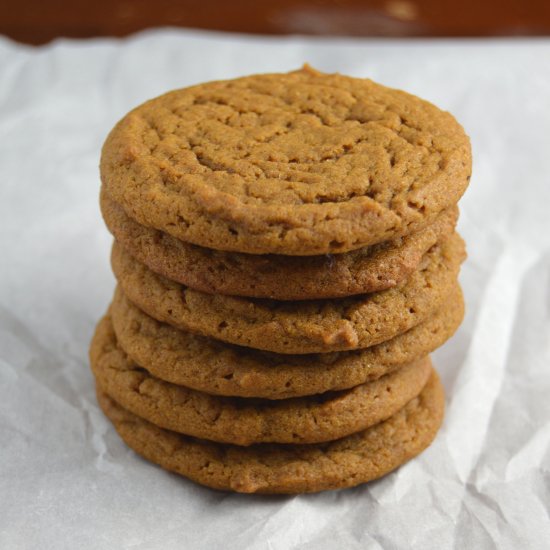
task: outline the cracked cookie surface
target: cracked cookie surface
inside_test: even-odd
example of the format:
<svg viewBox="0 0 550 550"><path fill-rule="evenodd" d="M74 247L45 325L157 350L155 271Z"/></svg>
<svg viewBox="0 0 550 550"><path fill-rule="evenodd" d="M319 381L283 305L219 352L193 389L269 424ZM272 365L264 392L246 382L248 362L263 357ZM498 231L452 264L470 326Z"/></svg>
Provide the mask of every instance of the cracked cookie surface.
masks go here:
<svg viewBox="0 0 550 550"><path fill-rule="evenodd" d="M236 346L189 333L157 321L132 304L117 287L110 309L110 316L119 346L136 362L160 379L215 395L283 399L345 389L374 380L404 365L427 355L447 341L459 326L463 318L464 304L460 289L457 285L441 309L421 324L392 339L372 347L355 351L308 355L282 355Z"/></svg>
<svg viewBox="0 0 550 550"><path fill-rule="evenodd" d="M276 493L287 494L313 492L355 486L385 475L421 452L432 442L442 421L444 412L444 391L437 375L433 370L432 375L421 393L390 418L363 431L328 443L298 445L262 444L245 447L208 442L157 427L126 410L98 389L98 401L105 414L111 421L122 439L137 453L160 466L211 488L248 493Z"/></svg>
<svg viewBox="0 0 550 550"><path fill-rule="evenodd" d="M456 233L440 245L434 246L424 257L423 264L402 284L381 292L341 299L286 302L207 294L188 288L154 273L127 253L115 241L111 258L113 270L124 293L132 302L154 318L179 328L235 344L278 353L304 354L309 353L324 353L364 348L386 341L419 324L437 311L456 285L459 268L465 256L464 243Z"/></svg>
<svg viewBox="0 0 550 550"><path fill-rule="evenodd" d="M101 197L101 209L107 226L115 238L128 252L155 272L167 278L207 293L287 300L313 299L343 297L383 290L394 286L408 277L420 263L424 254L435 244L452 234L458 217L458 209L454 207L442 212L433 223L419 231L398 239L342 254L310 256L256 255L218 251L186 243L164 232L138 224L102 190Z"/></svg>
<svg viewBox="0 0 550 550"><path fill-rule="evenodd" d="M98 325L90 349L91 366L99 387L128 410L158 426L188 435L219 442L246 446L251 444L271 442L282 443L315 443L337 439L365 429L388 418L419 394L426 383L431 371L431 361L425 358L405 366L374 381L346 390L319 395L274 401L218 396L214 396L156 378L130 359L118 345L109 317L105 317Z"/></svg>
<svg viewBox="0 0 550 550"><path fill-rule="evenodd" d="M470 143L462 128L451 115L414 96L366 80L335 74L323 74L306 67L287 74L256 75L232 80L207 83L168 93L135 108L114 127L103 146L100 176L111 197L137 222L166 232L182 240L209 248L257 254L314 255L345 252L408 234L433 222L438 214L456 203L467 187L471 171Z"/></svg>

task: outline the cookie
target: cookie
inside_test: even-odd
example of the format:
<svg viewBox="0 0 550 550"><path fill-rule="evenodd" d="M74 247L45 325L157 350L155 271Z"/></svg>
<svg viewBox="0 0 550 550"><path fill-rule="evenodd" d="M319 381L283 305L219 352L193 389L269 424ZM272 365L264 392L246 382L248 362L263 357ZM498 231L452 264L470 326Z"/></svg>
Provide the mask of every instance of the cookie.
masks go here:
<svg viewBox="0 0 550 550"><path fill-rule="evenodd" d="M372 381L430 353L450 338L463 320L464 303L458 284L441 309L421 324L388 341L362 350L309 355L280 355L235 346L186 332L155 320L134 306L118 288L109 311L119 346L137 363L143 366L153 375L164 380L215 395L283 399L346 389Z"/></svg>
<svg viewBox="0 0 550 550"><path fill-rule="evenodd" d="M153 376L127 356L117 343L110 318L105 316L99 323L90 348L91 367L100 388L131 412L161 427L189 435L218 442L245 445L268 442L287 443L312 443L333 440L365 429L391 416L420 393L430 374L431 364L428 358L409 364L375 381L338 392L331 392L321 395L275 401L215 396L164 381Z"/></svg>
<svg viewBox="0 0 550 550"><path fill-rule="evenodd" d="M197 439L157 427L126 410L99 390L98 401L105 414L111 421L122 439L137 453L160 466L211 488L248 493L278 493L287 494L304 493L355 486L385 475L421 452L432 442L442 421L444 410L444 392L434 370L423 391L392 417L363 431L329 443L298 445L263 444L246 447L220 444Z"/></svg>
<svg viewBox="0 0 550 550"><path fill-rule="evenodd" d="M409 276L418 266L423 256L433 245L453 232L458 216L458 209L454 207L442 212L433 223L421 230L402 238L342 254L309 256L256 255L218 251L190 244L175 238L166 233L139 224L126 215L123 209L102 192L101 197L101 208L106 224L117 241L134 257L153 271L167 278L207 293L287 300L315 299L343 297L383 290L395 286Z"/></svg>
<svg viewBox="0 0 550 550"><path fill-rule="evenodd" d="M226 81L211 82L167 93L134 109L113 128L103 147L101 159L101 179L110 196L138 223L161 230L187 242L214 249L258 254L311 255L346 252L415 232L432 223L442 211L456 204L468 185L471 172L470 142L458 122L448 113L412 95L362 79L335 74L324 74L307 67L287 74L262 74Z"/></svg>
<svg viewBox="0 0 550 550"><path fill-rule="evenodd" d="M463 240L456 233L443 243L432 248L425 256L424 264L402 284L382 292L335 300L284 302L206 294L181 285L156 274L128 254L115 242L112 255L113 271L126 296L135 304L154 318L182 329L239 345L280 353L304 354L309 353L323 353L369 347L394 337L419 324L439 309L456 284L457 274L465 253Z"/></svg>

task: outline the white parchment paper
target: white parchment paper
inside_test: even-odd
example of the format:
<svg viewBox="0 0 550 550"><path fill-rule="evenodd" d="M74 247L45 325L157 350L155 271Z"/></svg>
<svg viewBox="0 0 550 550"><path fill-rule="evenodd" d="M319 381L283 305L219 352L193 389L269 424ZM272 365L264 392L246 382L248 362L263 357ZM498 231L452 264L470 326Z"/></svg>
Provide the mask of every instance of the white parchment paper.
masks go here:
<svg viewBox="0 0 550 550"><path fill-rule="evenodd" d="M550 549L550 41L402 41L266 39L180 31L154 31L125 40L63 41L32 49L0 38L0 549L302 549L448 548ZM416 93L453 112L471 135L475 159L472 183L463 201L459 228L468 243L469 257L461 276L467 302L467 316L456 336L434 356L448 394L447 418L435 444L423 455L382 480L356 489L307 496L267 498L219 493L200 487L145 462L124 446L97 407L86 352L95 322L104 312L115 284L108 263L110 238L101 221L98 206L98 161L101 144L112 125L133 106L166 90L206 80L298 68L305 60L321 70L363 76Z"/></svg>

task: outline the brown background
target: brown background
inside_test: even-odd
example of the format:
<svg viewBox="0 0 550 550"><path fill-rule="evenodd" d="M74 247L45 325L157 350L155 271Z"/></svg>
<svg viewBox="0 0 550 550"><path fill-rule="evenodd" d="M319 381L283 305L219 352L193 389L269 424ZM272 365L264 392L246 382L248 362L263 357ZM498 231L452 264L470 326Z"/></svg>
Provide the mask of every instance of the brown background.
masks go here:
<svg viewBox="0 0 550 550"><path fill-rule="evenodd" d="M453 0L194 0L98 0L92 1L42 0L0 0L0 33L19 41L35 44L45 43L57 37L123 36L149 27L170 26L254 33L279 34L299 33L321 35L372 36L477 36L550 35L550 0Z"/></svg>

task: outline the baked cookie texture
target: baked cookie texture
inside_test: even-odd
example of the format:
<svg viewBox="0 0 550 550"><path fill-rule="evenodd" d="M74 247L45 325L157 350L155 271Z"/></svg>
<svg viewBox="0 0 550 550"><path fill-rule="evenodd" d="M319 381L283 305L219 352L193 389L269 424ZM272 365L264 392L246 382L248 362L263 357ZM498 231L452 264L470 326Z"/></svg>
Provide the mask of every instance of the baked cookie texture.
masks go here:
<svg viewBox="0 0 550 550"><path fill-rule="evenodd" d="M417 361L445 343L454 333L463 320L464 304L460 288L456 286L446 305L426 321L392 339L372 347L354 351L304 355L283 355L235 346L180 330L152 318L131 303L117 287L110 311L110 319L120 348L135 362L160 379L215 395L283 399L346 389L375 380L409 363Z"/></svg>
<svg viewBox="0 0 550 550"><path fill-rule="evenodd" d="M419 394L426 383L432 369L429 359L425 358L405 366L374 381L346 390L319 395L274 401L214 396L158 379L134 362L118 347L112 324L108 318L104 318L99 324L91 346L90 356L91 366L99 387L128 410L158 426L189 435L218 442L245 445L268 442L287 443L312 443L333 440L367 428L391 416Z"/></svg>
<svg viewBox="0 0 550 550"><path fill-rule="evenodd" d="M141 225L125 214L124 209L108 197L103 189L101 195L101 209L107 226L119 244L136 259L158 274L192 288L206 293L286 300L336 298L380 291L395 286L406 279L420 264L424 255L437 243L449 237L453 232L458 216L458 208L451 207L440 214L433 223L421 230L401 238L362 248L348 253L311 256L257 255L219 251L197 246L177 239L167 233Z"/></svg>
<svg viewBox="0 0 550 550"><path fill-rule="evenodd" d="M247 493L277 493L281 494L308 493L355 486L385 475L423 451L433 440L441 424L444 411L444 391L434 370L423 391L392 417L361 432L330 442L321 444L291 445L262 444L246 447L219 444L189 437L159 427L133 414L119 405L104 393L98 390L98 402L123 440L136 452L145 458L165 468L212 488Z"/></svg>
<svg viewBox="0 0 550 550"><path fill-rule="evenodd" d="M134 109L113 128L104 145L101 157L101 179L110 196L136 221L203 247L257 254L312 255L346 252L408 234L432 223L440 212L456 204L467 187L471 173L470 143L462 128L451 115L414 96L367 80L319 72L306 67L287 74L266 74L203 84L167 93Z"/></svg>
<svg viewBox="0 0 550 550"><path fill-rule="evenodd" d="M248 493L304 493L355 486L387 474L424 450L433 441L444 415L444 391L428 355L453 336L464 316L464 299L457 279L466 248L456 230L458 203L471 177L470 141L453 116L412 95L362 79L318 72L307 66L292 73L258 75L198 85L164 94L134 109L113 128L102 149L100 205L103 217L115 240L110 260L118 283L108 312L98 324L90 348L90 365L96 381L98 403L125 443L146 459L211 488Z"/></svg>
<svg viewBox="0 0 550 550"><path fill-rule="evenodd" d="M453 290L460 265L465 257L464 243L456 233L452 238L428 252L423 265L402 284L382 292L335 300L283 302L207 294L188 288L156 274L138 262L115 242L111 259L114 273L125 295L134 303L154 318L179 328L239 345L280 353L323 353L368 347L392 338L424 321L439 308Z"/></svg>

